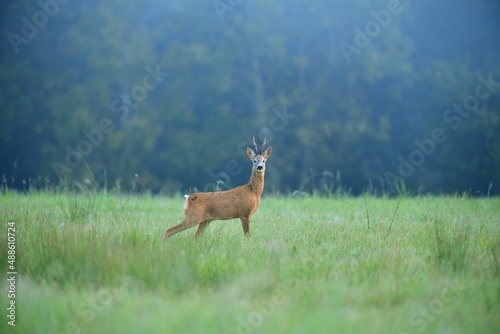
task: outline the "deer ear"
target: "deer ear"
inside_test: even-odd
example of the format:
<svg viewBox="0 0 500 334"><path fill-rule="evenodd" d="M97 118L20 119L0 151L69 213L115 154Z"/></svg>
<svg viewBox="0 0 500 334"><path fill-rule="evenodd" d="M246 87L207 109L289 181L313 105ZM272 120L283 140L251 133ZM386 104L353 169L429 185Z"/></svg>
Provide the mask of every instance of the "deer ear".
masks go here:
<svg viewBox="0 0 500 334"><path fill-rule="evenodd" d="M270 148L266 149L263 155L264 158L266 159L270 157L272 153L272 147L268 147Z"/></svg>
<svg viewBox="0 0 500 334"><path fill-rule="evenodd" d="M251 148L247 147L247 156L252 160L256 157L256 153L254 153L254 152Z"/></svg>

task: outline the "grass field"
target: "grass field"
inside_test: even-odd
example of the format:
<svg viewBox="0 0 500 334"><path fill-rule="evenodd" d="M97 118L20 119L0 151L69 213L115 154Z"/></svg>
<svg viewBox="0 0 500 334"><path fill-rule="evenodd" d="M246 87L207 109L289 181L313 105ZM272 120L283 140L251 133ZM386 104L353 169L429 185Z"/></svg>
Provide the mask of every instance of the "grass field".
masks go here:
<svg viewBox="0 0 500 334"><path fill-rule="evenodd" d="M213 222L201 239L194 240L195 229L186 230L163 243L165 229L179 223L183 217L183 198L168 198L141 196L50 194L44 193L25 195L9 193L0 196L0 252L4 276L9 272L8 253L8 222L14 222L16 235L15 269L18 273L15 282L16 328L8 325L9 285L4 279L0 287L0 299L3 311L0 332L37 333L391 333L499 333L500 322L500 198L438 197L422 197L395 199L367 197L311 198L264 198L251 223L251 238L244 237L239 220Z"/></svg>

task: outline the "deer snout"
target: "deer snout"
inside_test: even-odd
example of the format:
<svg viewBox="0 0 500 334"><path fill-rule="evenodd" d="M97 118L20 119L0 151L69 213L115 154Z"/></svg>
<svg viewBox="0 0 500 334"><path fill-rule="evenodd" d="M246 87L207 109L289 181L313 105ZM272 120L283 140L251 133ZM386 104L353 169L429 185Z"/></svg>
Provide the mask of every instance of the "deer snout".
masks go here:
<svg viewBox="0 0 500 334"><path fill-rule="evenodd" d="M263 169L263 166L261 165L259 165L255 168L260 171Z"/></svg>

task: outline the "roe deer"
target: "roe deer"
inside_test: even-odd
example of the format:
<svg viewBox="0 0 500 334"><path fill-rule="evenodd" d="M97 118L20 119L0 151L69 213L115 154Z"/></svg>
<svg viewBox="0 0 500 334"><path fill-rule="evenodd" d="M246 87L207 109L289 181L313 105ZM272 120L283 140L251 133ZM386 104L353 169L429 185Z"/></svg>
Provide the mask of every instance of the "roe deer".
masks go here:
<svg viewBox="0 0 500 334"><path fill-rule="evenodd" d="M167 230L164 239L168 238L179 232L195 226L199 225L195 235L196 238L202 235L212 220L225 220L237 218L241 219L244 234L249 236L249 226L251 217L259 207L260 201L264 186L265 162L272 154L272 146L263 152L266 142L265 138L260 150L259 151L253 136L253 144L255 148L255 153L251 148L247 147L247 156L252 160L253 164L251 176L248 183L230 190L217 192L202 192L189 195L185 195L185 205L184 203L185 217L183 222Z"/></svg>

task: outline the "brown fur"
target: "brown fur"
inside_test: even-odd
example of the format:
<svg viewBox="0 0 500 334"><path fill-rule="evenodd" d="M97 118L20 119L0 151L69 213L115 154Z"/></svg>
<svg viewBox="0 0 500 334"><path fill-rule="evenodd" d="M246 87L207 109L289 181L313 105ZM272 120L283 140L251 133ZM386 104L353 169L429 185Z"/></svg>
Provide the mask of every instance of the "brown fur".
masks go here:
<svg viewBox="0 0 500 334"><path fill-rule="evenodd" d="M265 162L272 152L271 146L263 153L253 151L247 147L247 154L253 163L252 173L248 183L230 190L218 192L205 192L193 194L186 198L185 209L185 217L182 223L166 230L165 238L168 238L179 232L198 225L195 237L201 236L212 220L224 220L240 218L245 235L249 235L249 227L251 218L258 208L260 203L260 198L264 188Z"/></svg>

